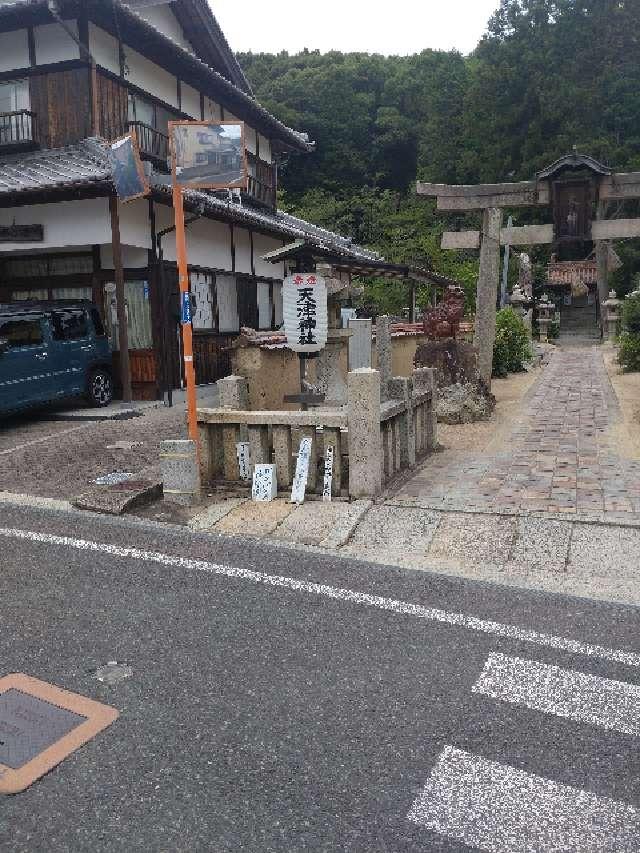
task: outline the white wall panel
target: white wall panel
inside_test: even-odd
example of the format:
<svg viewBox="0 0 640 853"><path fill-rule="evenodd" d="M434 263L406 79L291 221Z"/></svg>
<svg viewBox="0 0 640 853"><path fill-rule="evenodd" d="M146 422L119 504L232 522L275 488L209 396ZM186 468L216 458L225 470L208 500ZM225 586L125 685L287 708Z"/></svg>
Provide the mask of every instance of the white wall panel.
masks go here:
<svg viewBox="0 0 640 853"><path fill-rule="evenodd" d="M108 198L63 202L52 204L26 206L0 210L0 225L9 226L15 221L18 225L33 224L42 224L44 228L44 241L30 244L20 243L7 243L2 245L2 252L34 250L111 243L111 235Z"/></svg>
<svg viewBox="0 0 640 853"><path fill-rule="evenodd" d="M189 226L186 231L188 263L193 266L200 266L204 268L231 271L232 266L230 229L228 224L222 222L206 219L201 219ZM163 205L155 205L157 231L170 227L174 224L173 208ZM171 233L163 238L162 245L165 260L176 262L175 235Z"/></svg>
<svg viewBox="0 0 640 853"><path fill-rule="evenodd" d="M259 141L259 157L266 162L271 163L272 161L272 155L270 141L265 137L261 134L258 135Z"/></svg>
<svg viewBox="0 0 640 853"><path fill-rule="evenodd" d="M257 134L255 130L249 126L245 124L245 145L247 150L251 153L255 155L257 151Z"/></svg>
<svg viewBox="0 0 640 853"><path fill-rule="evenodd" d="M240 327L239 322L237 299L237 286L235 276L216 275L216 283L219 323L218 328L220 332L238 332Z"/></svg>
<svg viewBox="0 0 640 853"><path fill-rule="evenodd" d="M235 227L234 232L235 248L236 272L252 274L251 261L251 249L250 236L247 230Z"/></svg>
<svg viewBox="0 0 640 853"><path fill-rule="evenodd" d="M201 119L200 100L200 96L199 92L189 85L183 82L181 84L181 94L182 98L181 109L193 118L199 120Z"/></svg>
<svg viewBox="0 0 640 853"><path fill-rule="evenodd" d="M259 282L257 284L257 299L259 319L259 329L263 330L267 330L271 328L271 313L270 284L267 282Z"/></svg>
<svg viewBox="0 0 640 853"><path fill-rule="evenodd" d="M169 3L153 6L143 7L137 10L138 14L163 33L183 47L193 52L192 48L185 36L181 26L169 7Z"/></svg>
<svg viewBox="0 0 640 853"><path fill-rule="evenodd" d="M50 64L68 60L79 59L80 55L79 47L58 23L53 23L34 27L34 33L36 60L38 65ZM66 21L66 26L78 35L77 21Z"/></svg>
<svg viewBox="0 0 640 853"><path fill-rule="evenodd" d="M16 69L28 68L30 64L28 45L28 37L26 29L0 33L0 71L4 72Z"/></svg>
<svg viewBox="0 0 640 853"><path fill-rule="evenodd" d="M284 263L273 264L262 260L262 256L277 249L282 248L282 240L254 232L254 259L256 275L266 277L284 279Z"/></svg>
<svg viewBox="0 0 640 853"><path fill-rule="evenodd" d="M136 86L173 106L178 108L177 89L177 78L169 73L159 66L144 57L136 51L125 45L126 63L129 69L128 80Z"/></svg>
<svg viewBox="0 0 640 853"><path fill-rule="evenodd" d="M118 41L108 33L89 22L89 44L90 50L98 65L118 75L120 73Z"/></svg>

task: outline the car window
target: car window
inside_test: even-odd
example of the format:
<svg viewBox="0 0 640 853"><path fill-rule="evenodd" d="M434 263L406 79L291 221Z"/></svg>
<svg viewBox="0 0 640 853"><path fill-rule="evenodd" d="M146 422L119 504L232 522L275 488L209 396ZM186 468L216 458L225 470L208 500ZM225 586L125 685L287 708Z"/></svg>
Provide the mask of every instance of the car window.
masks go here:
<svg viewBox="0 0 640 853"><path fill-rule="evenodd" d="M53 339L57 341L66 341L86 338L89 334L88 319L85 310L73 310L69 309L56 311L52 313L52 327Z"/></svg>
<svg viewBox="0 0 640 853"><path fill-rule="evenodd" d="M42 326L39 318L35 317L33 318L27 318L4 320L0 319L0 338L6 339L9 343L10 348L16 348L28 346L38 345L43 343L43 337Z"/></svg>

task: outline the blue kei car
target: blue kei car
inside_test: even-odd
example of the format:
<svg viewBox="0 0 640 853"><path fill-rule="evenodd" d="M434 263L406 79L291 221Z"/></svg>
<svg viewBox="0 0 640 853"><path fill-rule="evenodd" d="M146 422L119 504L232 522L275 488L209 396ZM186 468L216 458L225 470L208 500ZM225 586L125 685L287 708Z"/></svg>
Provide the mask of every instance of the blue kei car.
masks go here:
<svg viewBox="0 0 640 853"><path fill-rule="evenodd" d="M90 302L20 302L0 305L0 417L18 411L83 396L95 407L104 407L113 400L113 382L110 345L98 311Z"/></svg>

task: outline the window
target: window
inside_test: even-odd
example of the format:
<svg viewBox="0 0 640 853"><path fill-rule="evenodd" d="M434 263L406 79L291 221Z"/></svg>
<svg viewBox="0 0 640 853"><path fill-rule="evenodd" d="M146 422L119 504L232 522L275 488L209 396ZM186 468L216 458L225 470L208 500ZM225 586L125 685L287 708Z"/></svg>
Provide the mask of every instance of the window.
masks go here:
<svg viewBox="0 0 640 853"><path fill-rule="evenodd" d="M53 339L57 341L69 341L81 339L88 337L89 331L87 315L85 311L81 310L67 310L63 311L57 311L52 314Z"/></svg>
<svg viewBox="0 0 640 853"><path fill-rule="evenodd" d="M43 344L43 339L42 326L39 318L35 317L16 320L10 320L0 321L0 338L4 338L8 341L11 348L18 348Z"/></svg>
<svg viewBox="0 0 640 853"><path fill-rule="evenodd" d="M24 80L8 81L0 83L0 113L9 113L24 110L29 110L30 106L29 87L28 80Z"/></svg>

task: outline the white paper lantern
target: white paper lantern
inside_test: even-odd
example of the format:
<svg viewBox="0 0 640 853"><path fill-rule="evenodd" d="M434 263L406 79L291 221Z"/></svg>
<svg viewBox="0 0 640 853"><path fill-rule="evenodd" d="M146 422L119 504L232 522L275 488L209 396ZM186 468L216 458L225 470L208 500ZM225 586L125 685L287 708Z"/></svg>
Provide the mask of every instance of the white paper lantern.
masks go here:
<svg viewBox="0 0 640 853"><path fill-rule="evenodd" d="M298 353L312 353L321 351L327 343L328 329L328 315L327 292L325 280L314 273L297 273L285 279L283 287L283 318L288 347Z"/></svg>

